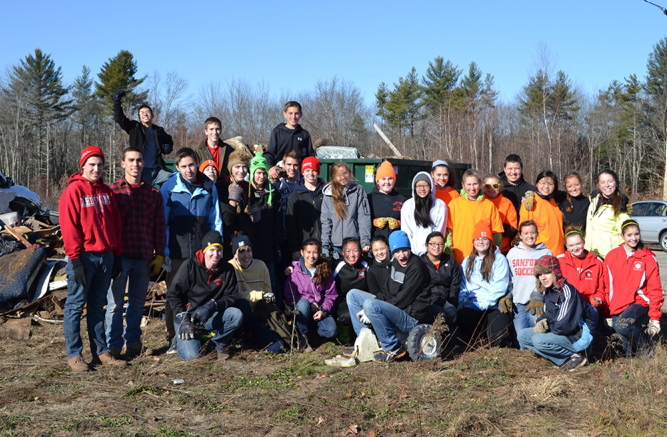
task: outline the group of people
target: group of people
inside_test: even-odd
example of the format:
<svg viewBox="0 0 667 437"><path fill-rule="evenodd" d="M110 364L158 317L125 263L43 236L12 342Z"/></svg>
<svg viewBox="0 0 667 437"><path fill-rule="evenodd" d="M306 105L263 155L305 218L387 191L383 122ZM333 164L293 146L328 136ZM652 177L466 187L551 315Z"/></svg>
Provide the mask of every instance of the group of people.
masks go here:
<svg viewBox="0 0 667 437"><path fill-rule="evenodd" d="M364 327L372 328L382 348L374 360L387 363L405 357L404 337L418 324L431 323L441 314L460 344L473 344L485 336L492 345L516 344L571 370L587 362L584 352L607 319L622 340L625 353L634 354L650 347L650 337L658 333L662 292L655 256L641 242L639 227L626 213L627 202L615 173L607 169L598 176L598 192L584 197L580 176L573 172L564 177L565 191L559 191L557 175L547 170L539 174L533 186L524 181L520 157L508 155L502 173L483 177L473 169L464 172L458 192L455 169L443 159L434 161L430 172L417 172L412 180L412 196L408 199L396 190L396 171L387 160L376 169L375 186L368 196L345 163L333 163L326 182L308 132L300 126L301 106L293 101L285 103L284 120L272 132L266 152L253 155L220 141L221 121L213 116L204 122L204 138L197 148L181 148L175 152L176 173L169 173L161 156L172 152L172 138L152 122L151 107L139 107L139 121L129 120L122 111L123 90L114 95L114 119L129 134L130 146L122 154L123 176L109 187L101 180L106 158L99 147L89 146L80 153L80 171L72 176L60 202L60 218L68 263L68 289L64 326L68 363L75 372L87 370L80 333L80 318L86 304L92 361L111 366L126 366L125 360L142 352L140 323L149 279L166 272L167 298L165 313L169 350L187 361L213 349L221 361L230 357L232 342L278 353L294 348L311 349L332 338L349 345Z"/></svg>

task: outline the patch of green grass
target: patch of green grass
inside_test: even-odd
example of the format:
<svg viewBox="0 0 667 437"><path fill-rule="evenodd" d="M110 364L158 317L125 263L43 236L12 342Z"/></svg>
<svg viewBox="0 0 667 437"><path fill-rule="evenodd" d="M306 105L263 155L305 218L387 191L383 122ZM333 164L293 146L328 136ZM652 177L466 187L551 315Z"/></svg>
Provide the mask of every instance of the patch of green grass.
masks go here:
<svg viewBox="0 0 667 437"><path fill-rule="evenodd" d="M161 437L193 437L196 435L189 431L180 430L176 430L171 428L161 427L157 432L156 436Z"/></svg>
<svg viewBox="0 0 667 437"><path fill-rule="evenodd" d="M96 418L104 428L114 428L131 425L132 423L132 419L128 417L120 416L122 417L116 417L100 416L102 417Z"/></svg>
<svg viewBox="0 0 667 437"><path fill-rule="evenodd" d="M298 405L293 405L289 407L278 411L273 415L274 419L281 422L287 422L293 424L307 424L310 411L306 408L302 406Z"/></svg>

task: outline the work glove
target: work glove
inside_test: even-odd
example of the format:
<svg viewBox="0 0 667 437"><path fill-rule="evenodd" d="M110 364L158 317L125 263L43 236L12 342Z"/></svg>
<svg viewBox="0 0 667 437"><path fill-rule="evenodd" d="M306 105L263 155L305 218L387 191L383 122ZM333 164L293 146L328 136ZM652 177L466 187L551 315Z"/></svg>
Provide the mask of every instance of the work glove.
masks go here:
<svg viewBox="0 0 667 437"><path fill-rule="evenodd" d="M593 307L597 307L601 305L602 304L602 300L598 298L592 296L589 298L589 302Z"/></svg>
<svg viewBox="0 0 667 437"><path fill-rule="evenodd" d="M168 143L162 145L162 153L165 154L170 154L173 150L173 145Z"/></svg>
<svg viewBox="0 0 667 437"><path fill-rule="evenodd" d="M500 299L498 303L498 308L501 313L511 313L513 309L513 297L512 293L510 293L505 296L501 298Z"/></svg>
<svg viewBox="0 0 667 437"><path fill-rule="evenodd" d="M243 188L238 185L239 184L233 183L229 185L228 190L228 199L236 201L237 203L241 203L243 198Z"/></svg>
<svg viewBox="0 0 667 437"><path fill-rule="evenodd" d="M123 271L123 267L122 258L121 256L115 256L114 259L112 273L112 277L114 280L119 278L121 275Z"/></svg>
<svg viewBox="0 0 667 437"><path fill-rule="evenodd" d="M199 325L203 325L217 310L217 303L212 299L207 302L197 307L192 316L192 322Z"/></svg>
<svg viewBox="0 0 667 437"><path fill-rule="evenodd" d="M367 316L365 314L363 310L363 309L357 313L356 316L358 320L362 323L366 325L371 325L371 323Z"/></svg>
<svg viewBox="0 0 667 437"><path fill-rule="evenodd" d="M544 303L542 299L542 295L537 292L533 292L528 303L524 312L529 312L533 315L540 316L544 313Z"/></svg>
<svg viewBox="0 0 667 437"><path fill-rule="evenodd" d="M195 338L194 328L191 323L190 314L186 312L178 313L174 318L175 322L179 324L178 328L177 333L178 338L182 340L190 340Z"/></svg>
<svg viewBox="0 0 667 437"><path fill-rule="evenodd" d="M373 225L378 228L381 229L382 229L387 226L388 219L384 217L380 217L373 220Z"/></svg>
<svg viewBox="0 0 667 437"><path fill-rule="evenodd" d="M275 294L272 292L264 292L263 295L263 299L268 303L272 303L276 301Z"/></svg>
<svg viewBox="0 0 667 437"><path fill-rule="evenodd" d="M400 228L400 220L398 220L393 218L389 218L387 219L390 230L396 230Z"/></svg>
<svg viewBox="0 0 667 437"><path fill-rule="evenodd" d="M119 89L118 89L114 95L113 97L113 101L116 102L121 102L122 100L126 95L126 94L125 90Z"/></svg>
<svg viewBox="0 0 667 437"><path fill-rule="evenodd" d="M329 259L331 254L331 251L329 247L322 247L322 257L325 258Z"/></svg>
<svg viewBox="0 0 667 437"><path fill-rule="evenodd" d="M654 336L660 333L661 329L659 321L651 319L650 321L649 319L648 325L645 331L647 335L652 336Z"/></svg>
<svg viewBox="0 0 667 437"><path fill-rule="evenodd" d="M157 276L159 273L165 260L165 257L161 255L155 255L148 265L148 268L150 272L150 276Z"/></svg>
<svg viewBox="0 0 667 437"><path fill-rule="evenodd" d="M535 194L532 190L528 190L524 195L522 202L527 211L533 211L535 207Z"/></svg>
<svg viewBox="0 0 667 437"><path fill-rule="evenodd" d="M172 264L171 260L169 256L166 256L164 259L162 266L162 269L166 272L168 273L171 272L172 268Z"/></svg>
<svg viewBox="0 0 667 437"><path fill-rule="evenodd" d="M549 332L549 328L547 319L546 318L544 319L540 319L536 324L533 329L535 333L545 333Z"/></svg>
<svg viewBox="0 0 667 437"><path fill-rule="evenodd" d="M72 266L74 277L75 283L81 285L85 287L87 286L87 282L86 277L84 266L79 258L75 259L70 259Z"/></svg>
<svg viewBox="0 0 667 437"><path fill-rule="evenodd" d="M260 221L261 217L261 210L259 205L255 203L249 205L247 205L245 209L245 211L249 216L252 223L256 223Z"/></svg>

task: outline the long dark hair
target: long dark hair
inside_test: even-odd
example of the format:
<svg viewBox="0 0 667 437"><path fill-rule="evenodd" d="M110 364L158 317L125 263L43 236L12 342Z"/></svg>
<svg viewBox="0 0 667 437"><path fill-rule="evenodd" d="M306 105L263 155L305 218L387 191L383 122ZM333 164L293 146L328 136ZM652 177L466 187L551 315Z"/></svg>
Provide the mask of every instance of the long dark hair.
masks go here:
<svg viewBox="0 0 667 437"><path fill-rule="evenodd" d="M558 179L555 173L549 170L547 170L540 172L537 176L535 183L536 189L537 187L537 183L542 179L546 177L547 177L551 178L554 182L554 190L552 194L554 194L559 190ZM539 194L539 189L538 192Z"/></svg>
<svg viewBox="0 0 667 437"><path fill-rule="evenodd" d="M496 247L492 239L491 242L488 253L484 257L482 261L481 268L481 274L484 280L488 282L492 279L493 267L495 260L495 253ZM468 281L470 280L474 269L475 259L478 255L477 250L473 247L471 253L467 259L466 273L466 277Z"/></svg>
<svg viewBox="0 0 667 437"><path fill-rule="evenodd" d="M324 260L321 255L322 251L322 244L320 240L316 238L312 237L303 241L301 245L302 252L307 246L312 245L317 246L319 255L317 260L315 264L316 269L316 273L314 279L315 284L319 285L323 283L332 273L329 263Z"/></svg>
<svg viewBox="0 0 667 437"><path fill-rule="evenodd" d="M414 197L415 208L414 209L414 215L417 225L426 228L435 225L431 217L430 212L433 206L433 198L430 192L429 195L423 198L416 195Z"/></svg>
<svg viewBox="0 0 667 437"><path fill-rule="evenodd" d="M596 177L599 189L599 179L603 174L607 174L611 176L614 180L616 184L616 188L611 199L611 203L614 214L614 217L616 217L622 212L623 208L623 194L620 188L619 178L617 174L613 170L609 169L605 169L600 171ZM601 191L599 195L602 195Z"/></svg>
<svg viewBox="0 0 667 437"><path fill-rule="evenodd" d="M625 229L629 227L636 227L640 233L640 240L637 245L637 250L641 250L645 247L643 242L641 238L641 230L638 223L634 220L633 219L629 219L624 221L621 226L621 234L625 234Z"/></svg>

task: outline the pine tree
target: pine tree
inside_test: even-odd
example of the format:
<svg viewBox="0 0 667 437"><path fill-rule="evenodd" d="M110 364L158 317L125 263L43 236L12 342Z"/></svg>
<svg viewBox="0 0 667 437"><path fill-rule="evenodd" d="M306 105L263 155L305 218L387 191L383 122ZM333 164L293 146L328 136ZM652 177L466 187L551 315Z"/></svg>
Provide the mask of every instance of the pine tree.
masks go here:
<svg viewBox="0 0 667 437"><path fill-rule="evenodd" d="M647 63L647 74L645 87L648 97L648 103L647 108L649 115L650 127L656 139L656 143L659 143L663 152L664 163L667 159L667 38L664 38L654 46L653 52L649 56ZM664 167L663 186L663 199L667 200L667 163Z"/></svg>
<svg viewBox="0 0 667 437"><path fill-rule="evenodd" d="M137 65L131 53L125 50L121 50L114 58L110 58L104 63L98 76L99 82L95 82L96 88L95 95L100 98L109 114L112 112L113 103L112 98L118 89L122 89L126 91L127 95L123 102L126 104L126 110L142 103L147 99L147 92L138 92L137 87L145 81L145 76L138 79L134 76L137 74Z"/></svg>

